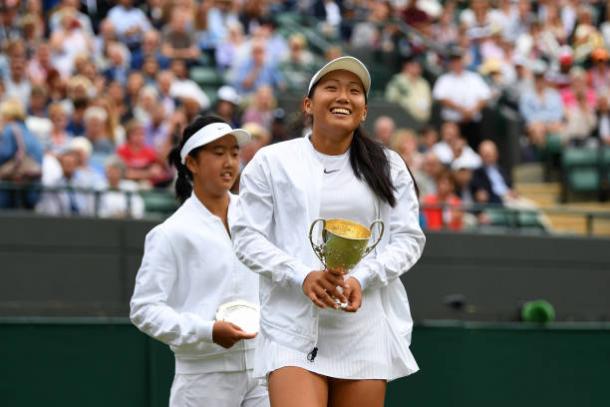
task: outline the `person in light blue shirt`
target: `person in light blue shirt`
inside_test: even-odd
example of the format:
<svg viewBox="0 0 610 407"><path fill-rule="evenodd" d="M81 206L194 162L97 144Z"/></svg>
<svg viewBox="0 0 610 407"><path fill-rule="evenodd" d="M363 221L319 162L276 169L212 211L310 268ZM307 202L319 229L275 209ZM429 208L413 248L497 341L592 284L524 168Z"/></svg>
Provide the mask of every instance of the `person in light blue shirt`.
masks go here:
<svg viewBox="0 0 610 407"><path fill-rule="evenodd" d="M268 62L266 56L266 45L264 41L258 40L253 40L251 46L251 56L237 67L233 81L233 85L239 94L250 94L263 85L269 85L276 91L280 91L286 88L282 75L277 65L272 62Z"/></svg>
<svg viewBox="0 0 610 407"><path fill-rule="evenodd" d="M560 94L555 90L547 86L545 75L546 67L538 62L534 67L534 85L532 89L524 93L520 98L519 107L520 112L525 119L528 136L533 144L539 147L545 147L547 134L557 134L561 133L563 126L562 121L564 117L564 110Z"/></svg>

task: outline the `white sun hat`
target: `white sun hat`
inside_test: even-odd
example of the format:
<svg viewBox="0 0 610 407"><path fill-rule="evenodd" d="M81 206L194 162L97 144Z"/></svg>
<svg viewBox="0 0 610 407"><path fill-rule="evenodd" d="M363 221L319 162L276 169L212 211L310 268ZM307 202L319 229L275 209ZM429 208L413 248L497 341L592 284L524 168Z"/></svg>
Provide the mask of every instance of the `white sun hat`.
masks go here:
<svg viewBox="0 0 610 407"><path fill-rule="evenodd" d="M237 140L237 142L240 147L246 144L250 141L251 137L250 133L243 129L233 129L229 124L221 122L216 122L207 125L200 129L188 139L180 151L181 161L184 164L189 153L195 149L210 143L227 135L233 135Z"/></svg>
<svg viewBox="0 0 610 407"><path fill-rule="evenodd" d="M362 82L366 95L368 96L371 84L371 78L368 70L364 64L361 61L354 57L348 56L344 56L335 59L329 62L316 72L310 81L307 94L309 94L316 83L325 75L331 72L339 70L345 70L354 73Z"/></svg>

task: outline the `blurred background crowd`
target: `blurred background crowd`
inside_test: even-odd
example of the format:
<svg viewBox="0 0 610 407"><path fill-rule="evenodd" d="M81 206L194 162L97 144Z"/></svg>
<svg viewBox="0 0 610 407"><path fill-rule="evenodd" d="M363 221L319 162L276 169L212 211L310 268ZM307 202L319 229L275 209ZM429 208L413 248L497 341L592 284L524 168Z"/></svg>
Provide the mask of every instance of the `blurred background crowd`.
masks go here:
<svg viewBox="0 0 610 407"><path fill-rule="evenodd" d="M214 113L252 132L253 141L240 152L243 167L263 145L305 135L309 125L299 105L312 74L326 61L345 54L361 58L372 72L373 83L366 126L370 136L401 154L416 179L423 207L422 224L429 229L460 230L498 222L496 208L506 208L530 215L532 226L545 230L549 223L533 201L519 194L513 184L514 169L522 163L540 163L545 168L544 181L561 181L566 189L593 191L592 199L606 199L610 172L610 54L610 1L597 0L445 0L344 1L322 0L294 1L264 0L3 0L0 4L0 209L24 208L51 215L87 215L107 217L142 217L149 213L169 213L176 206L170 194L174 175L166 160L186 124L199 114ZM485 120L500 111L516 125L510 134L485 124ZM579 165L568 169L570 157Z"/></svg>

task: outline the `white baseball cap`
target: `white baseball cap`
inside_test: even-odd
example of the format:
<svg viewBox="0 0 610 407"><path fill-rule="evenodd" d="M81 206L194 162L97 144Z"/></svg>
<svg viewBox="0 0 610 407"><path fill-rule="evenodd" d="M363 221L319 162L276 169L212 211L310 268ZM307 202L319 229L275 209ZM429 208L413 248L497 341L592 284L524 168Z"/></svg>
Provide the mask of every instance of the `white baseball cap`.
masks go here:
<svg viewBox="0 0 610 407"><path fill-rule="evenodd" d="M243 129L233 129L229 124L221 122L214 122L203 127L193 134L185 143L180 152L181 160L182 164L185 164L186 158L190 152L197 148L205 145L227 135L233 135L237 140L237 142L240 147L246 144L250 141L251 137L250 133Z"/></svg>
<svg viewBox="0 0 610 407"><path fill-rule="evenodd" d="M310 81L307 94L309 94L317 82L325 75L331 72L339 70L345 70L354 73L362 82L366 95L368 96L371 84L371 78L368 70L364 64L361 61L354 57L348 56L344 56L335 59L329 62L316 72Z"/></svg>

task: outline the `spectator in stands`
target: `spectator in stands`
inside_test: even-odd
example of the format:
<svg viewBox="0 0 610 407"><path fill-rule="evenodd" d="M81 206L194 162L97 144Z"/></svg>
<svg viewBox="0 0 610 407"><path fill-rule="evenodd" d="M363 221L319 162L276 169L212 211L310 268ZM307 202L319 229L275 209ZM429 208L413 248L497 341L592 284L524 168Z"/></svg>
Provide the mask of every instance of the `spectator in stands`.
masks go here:
<svg viewBox="0 0 610 407"><path fill-rule="evenodd" d="M33 84L44 85L51 71L57 71L51 59L51 48L49 44L43 41L38 44L36 50L35 55L28 61L26 71L28 77Z"/></svg>
<svg viewBox="0 0 610 407"><path fill-rule="evenodd" d="M89 185L98 189L103 189L105 182L104 172L101 172L91 164L90 160L93 150L90 141L85 137L73 137L65 148L75 151L78 156L78 166L77 170L79 179L88 185Z"/></svg>
<svg viewBox="0 0 610 407"><path fill-rule="evenodd" d="M243 30L243 26L237 21L230 22L227 28L227 36L216 46L215 53L215 60L218 67L223 71L227 71L232 69L235 67L235 63L239 58L239 56L246 53L246 39Z"/></svg>
<svg viewBox="0 0 610 407"><path fill-rule="evenodd" d="M43 153L43 149L37 138L29 131L24 122L26 116L22 103L17 99L9 99L0 104L0 118L2 122L0 137L0 182L4 181L17 183L17 189L13 190L0 188L0 209L6 209L22 207L32 210L40 195L36 189L28 188L31 184L39 181L41 176Z"/></svg>
<svg viewBox="0 0 610 407"><path fill-rule="evenodd" d="M50 42L51 48L54 53L54 59L53 64L65 77L69 76L74 70L74 62L77 55L83 53L88 54L94 51L94 43L90 33L83 28L74 11L66 11L62 14L60 27L51 34Z"/></svg>
<svg viewBox="0 0 610 407"><path fill-rule="evenodd" d="M429 152L424 155L421 172L414 173L417 184L419 188L421 197L436 193L437 184L437 180L441 173L446 169L434 152Z"/></svg>
<svg viewBox="0 0 610 407"><path fill-rule="evenodd" d="M590 136L596 125L596 119L594 107L590 106L586 92L583 88L577 88L574 96L576 100L574 104L565 107L566 120L565 129L563 133L563 143L573 146L595 146L595 140Z"/></svg>
<svg viewBox="0 0 610 407"><path fill-rule="evenodd" d="M550 134L559 135L563 130L563 123L564 113L562 101L558 92L548 86L545 78L546 64L541 61L537 61L534 67L534 83L532 88L522 95L519 104L520 112L525 120L526 124L526 130L531 143L540 149L546 147L547 137Z"/></svg>
<svg viewBox="0 0 610 407"><path fill-rule="evenodd" d="M218 89L217 99L213 113L223 119L233 127L236 128L241 126L241 122L239 108L241 102L241 98L234 88L227 85L225 85Z"/></svg>
<svg viewBox="0 0 610 407"><path fill-rule="evenodd" d="M164 107L168 115L174 112L176 106L174 98L171 95L171 88L174 81L174 76L172 72L168 70L163 70L158 73L156 79L157 86L159 92L160 102Z"/></svg>
<svg viewBox="0 0 610 407"><path fill-rule="evenodd" d="M10 71L8 75L3 79L6 97L11 98L17 98L23 106L29 106L29 99L31 92L31 84L26 74L26 59L24 50L16 46L9 57L9 65Z"/></svg>
<svg viewBox="0 0 610 407"><path fill-rule="evenodd" d="M267 129L256 122L247 122L243 124L242 128L251 134L251 140L240 149L240 168L244 168L252 159L259 150L270 143L271 139L270 133Z"/></svg>
<svg viewBox="0 0 610 407"><path fill-rule="evenodd" d="M108 132L105 124L108 116L106 112L103 108L96 106L89 106L85 112L84 120L85 122L85 137L89 140L92 145L92 164L99 172L103 171L103 164L106 158L114 153L115 149L115 145L110 134Z"/></svg>
<svg viewBox="0 0 610 407"><path fill-rule="evenodd" d="M135 119L143 123L146 123L150 121L155 107L159 104L159 100L158 93L155 87L151 85L147 85L140 89L137 104L133 108L133 115Z"/></svg>
<svg viewBox="0 0 610 407"><path fill-rule="evenodd" d="M427 228L430 230L439 230L446 229L454 231L458 231L462 229L463 223L463 212L461 209L461 201L455 193L455 181L452 175L448 170L444 170L437 178L436 189L436 193L424 196L423 201L423 213L425 217Z"/></svg>
<svg viewBox="0 0 610 407"><path fill-rule="evenodd" d="M64 103L54 102L49 107L49 115L52 125L48 139L44 140L44 148L54 153L66 147L73 135L67 130L68 123L68 113Z"/></svg>
<svg viewBox="0 0 610 407"><path fill-rule="evenodd" d="M98 215L103 218L134 218L138 219L144 217L144 202L142 198L138 193L138 184L133 181L125 179L126 167L123 161L118 156L110 156L105 163L105 171L107 182L104 192L100 195L99 210Z"/></svg>
<svg viewBox="0 0 610 407"><path fill-rule="evenodd" d="M372 138L387 147L390 147L392 135L396 129L396 125L394 121L391 117L387 116L379 116L376 120L373 127L373 131Z"/></svg>
<svg viewBox="0 0 610 407"><path fill-rule="evenodd" d="M433 98L442 104L441 117L447 121L453 121L459 123L461 134L466 137L470 146L476 150L482 139L480 122L482 117L481 111L486 106L491 94L488 86L478 73L466 71L463 65L463 51L454 48L451 52L450 71L438 78L433 89Z"/></svg>
<svg viewBox="0 0 610 407"><path fill-rule="evenodd" d="M200 56L200 50L197 46L193 31L187 25L187 16L184 11L174 7L171 13L170 23L163 34L163 40L162 49L163 55L170 59L180 58L186 61L190 64L194 63L196 58Z"/></svg>
<svg viewBox="0 0 610 407"><path fill-rule="evenodd" d="M132 53L131 60L131 68L136 70L141 69L146 58L153 57L157 62L160 69L168 69L171 61L161 51L161 43L159 33L155 30L151 30L144 33L141 46Z"/></svg>
<svg viewBox="0 0 610 407"><path fill-rule="evenodd" d="M273 89L269 86L263 85L258 87L253 97L250 105L246 109L242 117L242 123L251 122L255 122L262 126L266 131L270 130L273 117L273 111L275 108L277 103L274 96Z"/></svg>
<svg viewBox="0 0 610 407"><path fill-rule="evenodd" d="M422 76L422 70L419 62L415 56L409 56L403 63L402 71L394 75L388 84L385 91L385 99L391 102L400 104L407 113L408 113L420 123L426 123L430 117L432 101L430 87L428 83Z"/></svg>
<svg viewBox="0 0 610 407"><path fill-rule="evenodd" d="M227 28L232 25L239 22L239 18L236 12L233 4L233 0L221 0L217 1L214 1L214 4L209 10L207 14L207 26L209 38L209 45L213 50L222 41L227 37Z"/></svg>
<svg viewBox="0 0 610 407"><path fill-rule="evenodd" d="M174 59L171 63L171 69L173 74L173 78L169 92L171 97L183 101L187 99L197 104L197 110L191 119L193 119L199 111L208 109L210 105L210 101L205 92L201 89L197 83L188 77L187 65L185 61L180 59Z"/></svg>
<svg viewBox="0 0 610 407"><path fill-rule="evenodd" d="M82 29L89 35L93 35L94 33L90 17L79 10L80 4L79 0L61 0L57 6L56 10L51 13L49 20L49 28L52 33L60 29L63 22L63 17L67 14L73 16L77 21Z"/></svg>
<svg viewBox="0 0 610 407"><path fill-rule="evenodd" d="M306 38L300 33L295 33L290 36L289 41L289 58L281 63L279 68L284 78L287 85L287 90L298 95L306 87L309 80L315 71L314 62L314 58L312 54L307 48Z"/></svg>
<svg viewBox="0 0 610 407"><path fill-rule="evenodd" d="M166 157L171 147L171 127L170 118L167 117L165 108L163 104L157 103L153 108L149 120L145 122L145 141L146 145L152 147L157 153L157 157Z"/></svg>
<svg viewBox="0 0 610 407"><path fill-rule="evenodd" d="M237 66L233 82L233 86L242 94L251 94L262 85L269 85L275 90L281 91L285 89L286 85L276 64L276 61L269 61L266 57L266 45L262 40L252 41L251 48L251 57L241 63L241 65Z"/></svg>
<svg viewBox="0 0 610 407"><path fill-rule="evenodd" d="M437 131L434 126L429 125L424 127L419 131L420 136L419 151L423 153L426 153L433 150L434 145L439 142L439 136Z"/></svg>
<svg viewBox="0 0 610 407"><path fill-rule="evenodd" d="M153 29L148 19L142 10L133 6L133 0L118 0L117 4L110 10L107 17L115 28L118 38L132 50L140 46L143 33Z"/></svg>
<svg viewBox="0 0 610 407"><path fill-rule="evenodd" d="M452 147L453 141L461 136L459 126L453 122L449 121L442 123L440 131L441 140L432 146L431 150L445 166L449 166L454 158Z"/></svg>
<svg viewBox="0 0 610 407"><path fill-rule="evenodd" d="M474 172L472 167L465 161L459 159L453 161L451 165L451 171L455 184L456 194L463 205L467 206L475 203L471 188L471 184Z"/></svg>
<svg viewBox="0 0 610 407"><path fill-rule="evenodd" d="M598 96L598 103L596 109L596 125L592 133L593 137L597 140L600 145L610 146L610 104L608 98L608 93L604 92Z"/></svg>
<svg viewBox="0 0 610 407"><path fill-rule="evenodd" d="M481 159L477 153L472 150L463 137L459 136L451 140L450 146L452 154L452 160L449 164L449 168L456 161L462 166L467 167L471 169L475 169L481 165Z"/></svg>
<svg viewBox="0 0 610 407"><path fill-rule="evenodd" d="M501 169L498 165L498 153L497 148L494 142L490 140L486 140L481 145L479 149L479 153L482 160L482 166L478 168L474 171L471 185L472 194L478 203L482 203L503 204L505 200L517 196L512 189L512 182L510 176Z"/></svg>
<svg viewBox="0 0 610 407"><path fill-rule="evenodd" d="M141 183L144 187L163 184L169 180L169 174L163 163L157 156L156 151L151 147L146 145L145 132L145 128L143 124L136 120L131 120L126 127L126 143L118 147L116 153L124 162L127 168L125 178L131 180Z"/></svg>
<svg viewBox="0 0 610 407"><path fill-rule="evenodd" d="M56 180L51 184L45 185L46 189L43 193L41 200L36 207L36 211L43 214L55 216L92 216L95 212L95 194L94 188L96 186L91 183L91 179L81 177L78 170L79 164L79 154L77 150L67 145L59 154L59 161L61 165L61 177Z"/></svg>
<svg viewBox="0 0 610 407"><path fill-rule="evenodd" d="M418 150L417 136L411 129L399 129L392 134L390 142L390 148L398 153L405 162L412 174L418 173L421 169L423 162L423 155Z"/></svg>
<svg viewBox="0 0 610 407"><path fill-rule="evenodd" d="M389 22L393 12L392 6L389 1L369 2L369 12L365 21L355 22L351 36L350 45L354 48L374 49L384 51L388 51L392 49L392 36L394 28Z"/></svg>
<svg viewBox="0 0 610 407"><path fill-rule="evenodd" d="M610 89L610 69L608 66L608 62L610 58L608 51L604 48L598 48L592 51L591 56L592 67L590 69L588 73L588 82L592 88L600 92L606 91Z"/></svg>
<svg viewBox="0 0 610 407"><path fill-rule="evenodd" d="M27 109L27 115L39 118L46 118L48 115L48 94L45 85L34 85L31 90L30 99L30 103Z"/></svg>

